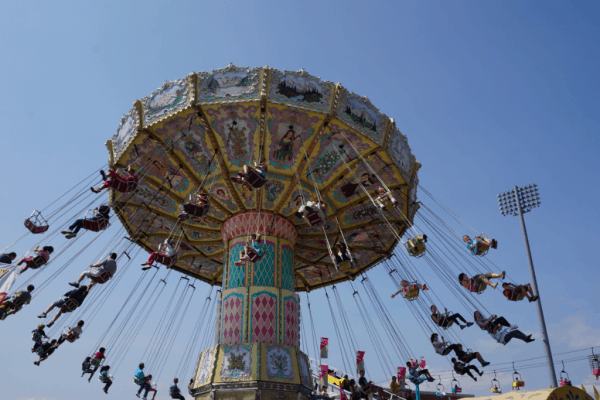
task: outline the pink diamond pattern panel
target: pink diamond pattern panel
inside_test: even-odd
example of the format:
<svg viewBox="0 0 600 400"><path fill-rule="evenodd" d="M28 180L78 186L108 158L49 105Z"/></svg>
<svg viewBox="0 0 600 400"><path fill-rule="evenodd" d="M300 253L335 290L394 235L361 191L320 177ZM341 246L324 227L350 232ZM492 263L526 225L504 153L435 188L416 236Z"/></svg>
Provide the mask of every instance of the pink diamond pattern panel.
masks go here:
<svg viewBox="0 0 600 400"><path fill-rule="evenodd" d="M284 298L284 344L291 346L299 346L299 306L296 298L291 296Z"/></svg>
<svg viewBox="0 0 600 400"><path fill-rule="evenodd" d="M252 342L263 342L269 344L277 344L277 297L275 294L265 291L261 291L252 295L252 305L251 318L252 322L251 327L252 335L251 333Z"/></svg>
<svg viewBox="0 0 600 400"><path fill-rule="evenodd" d="M221 344L235 344L243 342L243 327L244 305L244 294L234 292L227 295L223 301L222 306L222 323Z"/></svg>
<svg viewBox="0 0 600 400"><path fill-rule="evenodd" d="M249 232L257 232L263 235L269 235L285 239L295 244L297 240L297 232L294 224L279 215L273 216L273 213L264 211L260 213L253 211L246 211L235 215L230 218L222 225L221 232L224 242L236 237L247 236Z"/></svg>

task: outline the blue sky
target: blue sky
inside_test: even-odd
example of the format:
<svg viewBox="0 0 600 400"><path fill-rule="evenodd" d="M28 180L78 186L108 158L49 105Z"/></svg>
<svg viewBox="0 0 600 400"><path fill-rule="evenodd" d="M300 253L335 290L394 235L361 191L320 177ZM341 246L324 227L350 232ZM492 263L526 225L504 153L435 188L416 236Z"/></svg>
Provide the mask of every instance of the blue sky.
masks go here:
<svg viewBox="0 0 600 400"><path fill-rule="evenodd" d="M221 1L69 2L1 2L0 7L0 76L1 82L0 121L5 172L1 184L0 243L10 244L23 233L23 219L35 208L42 208L107 161L104 144L135 100L150 94L165 81L233 64L306 71L365 95L396 122L421 164L420 183L474 227L496 237L501 245L489 258L518 281L530 281L518 219L499 215L495 195L516 185L538 183L543 205L527 215L530 240L553 349L556 354L600 345L597 285L600 277L593 245L600 239L595 222L600 217L594 201L599 195L596 163L600 154L598 74L599 3L586 1L475 2L361 2L355 1L251 2ZM34 367L29 332L39 323L35 315L69 288L64 283L77 275L106 242L100 239L17 316L1 323L3 395L6 399L39 397L71 400L84 389L89 400L105 398L97 381L88 384L77 376L82 358L96 342L128 293L123 286L102 304L97 318L78 343L67 344L40 367ZM380 269L370 274L412 349L427 358L431 369L449 370L449 363L435 354L403 300L388 298L394 289ZM542 345L515 343L499 348L482 332L473 328L460 333L461 338L495 364L541 356ZM487 293L479 299L489 308L539 337L534 305L527 303L508 304L498 293ZM128 383L162 311L157 310L132 348L131 358L118 369L111 396L133 396L135 387ZM161 380L167 383L177 366L209 287L199 283L190 317L183 325ZM367 333L357 312L351 311L349 320L365 344L373 381L384 381L390 373L378 369ZM332 337L331 354L337 350L328 309L316 310L317 335ZM549 386L545 367L522 370L529 390ZM574 383L592 383L586 361L565 364ZM485 395L492 377L487 374L475 385L461 379L466 392ZM433 287L442 285L425 263L417 263ZM444 287L441 293L454 310L468 314ZM311 303L324 302L324 292L311 293ZM137 279L137 269L124 276L131 287ZM22 252L33 240L17 243L15 251ZM349 287L340 284L340 293L350 299ZM341 359L333 357L330 364L342 367ZM498 374L507 389L510 377ZM177 276L166 290L173 290Z"/></svg>

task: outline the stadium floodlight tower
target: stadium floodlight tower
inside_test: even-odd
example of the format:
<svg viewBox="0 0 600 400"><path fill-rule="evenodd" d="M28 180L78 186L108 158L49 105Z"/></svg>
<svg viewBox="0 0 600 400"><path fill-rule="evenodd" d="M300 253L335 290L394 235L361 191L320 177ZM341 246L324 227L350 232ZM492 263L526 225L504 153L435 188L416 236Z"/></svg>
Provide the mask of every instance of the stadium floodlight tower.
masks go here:
<svg viewBox="0 0 600 400"><path fill-rule="evenodd" d="M521 224L530 273L534 294L539 296L539 292L533 263L528 238L524 217L523 215L541 204L536 183L520 187L516 186L511 190L501 193L497 196L499 200L500 211L503 216L511 215L515 216L519 216ZM557 382L551 350L540 298L536 303L539 323L545 346L545 351L547 359L551 385L557 387Z"/></svg>

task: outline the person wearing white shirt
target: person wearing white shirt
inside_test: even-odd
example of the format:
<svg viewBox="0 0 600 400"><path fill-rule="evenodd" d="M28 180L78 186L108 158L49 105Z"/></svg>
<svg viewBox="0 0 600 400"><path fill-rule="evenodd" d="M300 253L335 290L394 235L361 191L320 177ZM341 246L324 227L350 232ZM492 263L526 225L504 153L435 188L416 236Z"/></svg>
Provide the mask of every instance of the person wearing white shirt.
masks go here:
<svg viewBox="0 0 600 400"><path fill-rule="evenodd" d="M162 243L159 247L159 252L152 252L149 258L146 262L141 264L143 266L142 270L145 270L149 269L154 262L157 255L160 254L167 257L172 257L174 254L174 250L168 239L166 239L163 244Z"/></svg>

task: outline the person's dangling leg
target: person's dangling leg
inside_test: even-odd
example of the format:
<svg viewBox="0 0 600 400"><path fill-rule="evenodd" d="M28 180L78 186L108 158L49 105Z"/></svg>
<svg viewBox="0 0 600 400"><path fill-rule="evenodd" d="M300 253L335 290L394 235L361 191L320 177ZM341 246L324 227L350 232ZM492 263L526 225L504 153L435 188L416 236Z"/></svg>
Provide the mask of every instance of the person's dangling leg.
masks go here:
<svg viewBox="0 0 600 400"><path fill-rule="evenodd" d="M451 344L453 345L449 345L443 352L442 355L446 356L447 355L452 351L454 351L456 355L457 350L460 351L460 344Z"/></svg>
<svg viewBox="0 0 600 400"><path fill-rule="evenodd" d="M468 326L470 326L474 324L471 322L467 322L465 318L460 315L459 313L456 313L452 315L447 317L447 319L456 323L459 325L460 325L459 319L461 321Z"/></svg>
<svg viewBox="0 0 600 400"><path fill-rule="evenodd" d="M106 383L103 390L104 390L105 393L108 393L108 390L109 388L112 384L113 383L112 380L108 379Z"/></svg>
<svg viewBox="0 0 600 400"><path fill-rule="evenodd" d="M471 374L470 370L468 368L464 368L463 370L465 374L466 374L472 378L473 380L477 381L477 378Z"/></svg>
<svg viewBox="0 0 600 400"><path fill-rule="evenodd" d="M481 376L483 375L483 372L480 372L478 368L476 366L472 365L468 365L466 368L466 370L473 370L478 374Z"/></svg>
<svg viewBox="0 0 600 400"><path fill-rule="evenodd" d="M504 343L507 344L511 339L515 338L526 342L527 343L532 342L536 339L531 338L532 335L526 335L522 332L519 330L514 330L510 332L504 337Z"/></svg>
<svg viewBox="0 0 600 400"><path fill-rule="evenodd" d="M43 312L43 313L38 316L38 318L46 318L46 315L54 309L55 305L53 304L51 304L47 309L47 310Z"/></svg>
<svg viewBox="0 0 600 400"><path fill-rule="evenodd" d="M483 359L479 352L475 352L474 354L478 361L481 363L482 367L484 367L490 364L491 363L487 362L484 360Z"/></svg>
<svg viewBox="0 0 600 400"><path fill-rule="evenodd" d="M499 317L490 323L491 327L490 327L492 331L498 326L501 326L508 327L512 328L512 326L509 323L504 317ZM515 328L513 328L513 329L517 329Z"/></svg>

